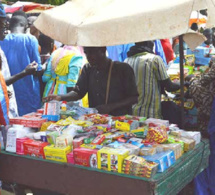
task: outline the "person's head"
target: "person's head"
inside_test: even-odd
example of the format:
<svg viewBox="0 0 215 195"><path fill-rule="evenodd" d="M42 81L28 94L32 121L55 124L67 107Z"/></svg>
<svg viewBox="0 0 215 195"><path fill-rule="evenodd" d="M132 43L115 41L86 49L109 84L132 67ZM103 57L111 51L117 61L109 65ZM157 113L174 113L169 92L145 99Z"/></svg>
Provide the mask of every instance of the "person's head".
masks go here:
<svg viewBox="0 0 215 195"><path fill-rule="evenodd" d="M39 38L38 42L39 40L39 44L41 47L41 54L46 54L50 53L51 54L53 50L54 44L54 40L51 38L43 34L40 34Z"/></svg>
<svg viewBox="0 0 215 195"><path fill-rule="evenodd" d="M24 18L26 17L19 15L15 15L17 16L13 16L10 21L9 29L12 33L16 32L17 33L25 33L28 26L27 19L28 18Z"/></svg>
<svg viewBox="0 0 215 195"><path fill-rule="evenodd" d="M36 20L37 18L37 16L30 16L27 18L29 27L31 27Z"/></svg>
<svg viewBox="0 0 215 195"><path fill-rule="evenodd" d="M209 45L213 43L213 33L212 29L205 29L203 33L203 34L207 39L205 42L205 44Z"/></svg>
<svg viewBox="0 0 215 195"><path fill-rule="evenodd" d="M135 45L140 47L144 47L147 51L151 53L152 51L153 53L154 43L153 41L144 41L142 42L136 42Z"/></svg>
<svg viewBox="0 0 215 195"><path fill-rule="evenodd" d="M192 23L191 27L190 28L195 31L199 30L198 29L198 24L196 23Z"/></svg>
<svg viewBox="0 0 215 195"><path fill-rule="evenodd" d="M12 16L13 17L18 16L22 16L27 19L27 14L26 16L25 12L21 11L17 11L13 13Z"/></svg>
<svg viewBox="0 0 215 195"><path fill-rule="evenodd" d="M3 40L4 39L6 34L5 35L6 29L6 13L5 13L3 5L0 3L0 40Z"/></svg>
<svg viewBox="0 0 215 195"><path fill-rule="evenodd" d="M106 47L84 47L84 52L86 55L87 59L91 66L98 66L105 61L107 57L106 56Z"/></svg>

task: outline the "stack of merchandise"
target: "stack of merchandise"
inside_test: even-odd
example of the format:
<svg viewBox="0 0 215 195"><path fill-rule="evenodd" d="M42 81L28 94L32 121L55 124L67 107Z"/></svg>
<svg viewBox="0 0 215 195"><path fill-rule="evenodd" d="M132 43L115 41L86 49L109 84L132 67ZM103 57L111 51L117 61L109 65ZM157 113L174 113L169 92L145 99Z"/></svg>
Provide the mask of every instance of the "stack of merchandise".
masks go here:
<svg viewBox="0 0 215 195"><path fill-rule="evenodd" d="M195 145L200 142L201 136L199 132L188 132L181 130L175 125L170 125L168 121L159 119L147 119L144 117L139 117L127 115L118 117L113 117L108 115L92 114L82 115L78 120L70 117L56 121L48 121L49 117L46 118L43 123L38 129L14 125L8 131L6 145L6 151L16 153L20 155L25 155L59 162L68 163L99 169L149 178L158 172L163 172L175 163L184 153L194 149ZM27 116L35 117L38 113L34 113ZM56 109L54 111L49 113L56 113ZM31 127L36 127L32 125Z"/></svg>

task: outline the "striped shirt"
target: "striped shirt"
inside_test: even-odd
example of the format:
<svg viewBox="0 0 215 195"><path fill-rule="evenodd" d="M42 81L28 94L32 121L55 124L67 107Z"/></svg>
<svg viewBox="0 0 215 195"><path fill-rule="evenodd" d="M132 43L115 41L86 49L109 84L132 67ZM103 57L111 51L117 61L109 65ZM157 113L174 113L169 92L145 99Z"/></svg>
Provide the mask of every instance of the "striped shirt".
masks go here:
<svg viewBox="0 0 215 195"><path fill-rule="evenodd" d="M169 78L166 71L165 66L162 59L154 54L149 54L151 53L144 52L128 58L124 61L127 63L133 68L135 75L136 83L138 90L139 95L138 99L138 103L133 107L133 114L139 116L144 116L148 118L150 117L157 118L162 118L161 113L161 91L160 82Z"/></svg>

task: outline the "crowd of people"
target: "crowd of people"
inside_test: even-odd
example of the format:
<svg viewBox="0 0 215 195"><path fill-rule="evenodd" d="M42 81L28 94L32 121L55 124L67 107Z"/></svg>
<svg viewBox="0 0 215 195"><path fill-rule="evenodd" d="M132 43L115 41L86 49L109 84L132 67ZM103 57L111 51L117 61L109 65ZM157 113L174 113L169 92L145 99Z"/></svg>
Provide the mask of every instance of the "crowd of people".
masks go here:
<svg viewBox="0 0 215 195"><path fill-rule="evenodd" d="M170 92L180 90L180 85L171 81L167 73L167 69L178 53L178 39L174 38L172 42L168 39L141 42L124 45L113 46L109 47L78 47L63 45L59 47L53 39L41 33L33 24L37 17L27 17L25 13L21 11L6 15L4 8L0 5L0 97L1 104L0 111L0 124L5 125L9 124L9 118L20 116L33 112L42 107L44 101L56 100L79 104L83 105L82 99L87 96L89 106L97 109L100 114L108 114L116 116L130 114L152 118L162 118L161 101L161 95L165 90ZM193 99L199 112L199 127L205 137L207 137L207 130L215 94L214 90L215 68L215 61L212 57L210 70L199 77L194 77L189 80L189 94ZM215 39L215 35L213 29L206 29L203 34L208 38L203 45L206 47L211 47Z"/></svg>

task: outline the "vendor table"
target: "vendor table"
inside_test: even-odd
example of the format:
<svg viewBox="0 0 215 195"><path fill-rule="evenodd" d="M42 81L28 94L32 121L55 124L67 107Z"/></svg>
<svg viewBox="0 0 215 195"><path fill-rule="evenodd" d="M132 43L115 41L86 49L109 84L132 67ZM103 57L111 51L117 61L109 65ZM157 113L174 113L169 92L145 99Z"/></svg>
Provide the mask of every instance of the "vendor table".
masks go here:
<svg viewBox="0 0 215 195"><path fill-rule="evenodd" d="M70 195L111 195L109 194L116 195L138 195L142 194L149 195L171 195L176 194L190 182L192 181L194 177L206 168L208 164L208 158L210 153L208 140L204 139L201 143L196 146L194 150L186 153L171 167L163 173L158 173L151 179L142 178L129 175L115 173L79 166L32 158L33 157L21 156L3 151L0 154L0 180L19 184L34 188L48 190Z"/></svg>

